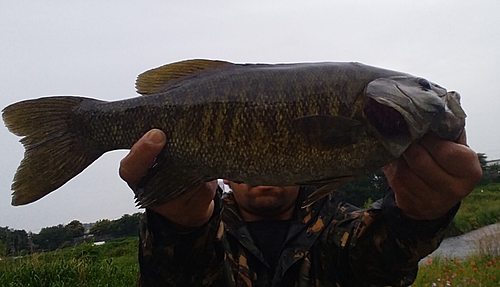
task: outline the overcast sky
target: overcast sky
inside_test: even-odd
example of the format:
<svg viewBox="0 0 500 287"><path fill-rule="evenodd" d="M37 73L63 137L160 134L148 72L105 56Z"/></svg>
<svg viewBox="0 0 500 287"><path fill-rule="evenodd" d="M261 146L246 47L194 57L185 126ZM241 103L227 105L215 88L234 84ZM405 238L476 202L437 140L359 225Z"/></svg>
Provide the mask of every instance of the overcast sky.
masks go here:
<svg viewBox="0 0 500 287"><path fill-rule="evenodd" d="M2 1L0 12L0 107L25 99L58 94L82 95L107 100L115 100L136 96L134 87L136 76L145 70L171 62L194 58L205 58L239 62L264 63L330 61L356 61L422 76L462 95L462 104L468 115L467 129L470 146L477 152L486 153L489 159L500 159L500 102L498 93L500 58L500 1L467 0L371 1L302 1L206 1L18 1ZM0 151L3 162L0 166L0 225L37 232L42 227L68 223L74 219L89 223L104 218L119 218L125 213L135 213L133 194L119 178L117 172L119 161L126 153L122 151L108 153L63 187L35 203L20 207L11 207L10 185L16 169L23 156L23 148L17 137L9 133L6 128L0 128Z"/></svg>

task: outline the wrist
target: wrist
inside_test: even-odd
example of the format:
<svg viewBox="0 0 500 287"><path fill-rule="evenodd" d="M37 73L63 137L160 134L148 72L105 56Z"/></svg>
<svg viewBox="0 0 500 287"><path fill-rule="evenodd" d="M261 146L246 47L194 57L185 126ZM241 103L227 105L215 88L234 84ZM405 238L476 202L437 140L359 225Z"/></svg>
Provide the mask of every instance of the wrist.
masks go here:
<svg viewBox="0 0 500 287"><path fill-rule="evenodd" d="M400 208L401 211L404 216L410 219L415 220L434 220L438 219L442 217L449 212L450 208L445 211L441 210L421 210L423 209L415 210L411 210Z"/></svg>
<svg viewBox="0 0 500 287"><path fill-rule="evenodd" d="M395 202L396 206L400 209L401 213L406 217L413 220L420 220L424 221L435 220L439 219L446 215L455 206L460 202L447 202L445 203L441 201L439 202L428 200L425 204L412 202L403 201L402 203L396 192L395 197Z"/></svg>
<svg viewBox="0 0 500 287"><path fill-rule="evenodd" d="M460 206L460 202L454 206L439 218L431 220L426 220L413 218L404 213L396 204L394 193L391 188L384 198L382 202L381 208L383 212L383 216L388 225L398 237L403 238L409 237L428 238L434 237L448 226L457 212Z"/></svg>

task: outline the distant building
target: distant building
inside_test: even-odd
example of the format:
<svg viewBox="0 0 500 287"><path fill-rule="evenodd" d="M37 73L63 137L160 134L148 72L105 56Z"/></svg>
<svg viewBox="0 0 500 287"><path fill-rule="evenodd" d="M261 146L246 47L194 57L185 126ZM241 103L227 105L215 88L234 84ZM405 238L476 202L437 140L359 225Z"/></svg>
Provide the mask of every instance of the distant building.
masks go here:
<svg viewBox="0 0 500 287"><path fill-rule="evenodd" d="M92 241L96 243L100 242L104 242L107 240L109 240L115 238L115 237L108 235L95 236L94 234L85 234L85 235L78 237L77 237L73 239L73 243L78 244L80 244L84 242L92 242ZM96 245L100 245L105 243L100 243Z"/></svg>
<svg viewBox="0 0 500 287"><path fill-rule="evenodd" d="M85 234L88 234L90 229L95 223L83 223L84 231Z"/></svg>

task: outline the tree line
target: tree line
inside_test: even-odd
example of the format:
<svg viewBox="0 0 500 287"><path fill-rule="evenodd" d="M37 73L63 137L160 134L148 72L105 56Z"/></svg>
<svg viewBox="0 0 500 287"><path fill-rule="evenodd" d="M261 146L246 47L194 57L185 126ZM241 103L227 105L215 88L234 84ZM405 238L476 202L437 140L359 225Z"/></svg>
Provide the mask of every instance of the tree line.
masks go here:
<svg viewBox="0 0 500 287"><path fill-rule="evenodd" d="M356 206L365 206L373 201L383 197L387 191L389 186L385 175L381 170L379 170L373 174L358 178L357 180L349 183L341 187L340 191L344 193L344 199L348 202L353 204ZM494 183L500 183L500 164L489 165L486 154L482 153L477 153L478 159L482 169L483 175L481 180L478 185L479 186Z"/></svg>
<svg viewBox="0 0 500 287"><path fill-rule="evenodd" d="M482 167L483 175L482 179L479 185L483 185L491 183L496 183L500 182L500 165L498 164L489 165L488 162L487 156L483 153L477 153L478 156L481 167Z"/></svg>
<svg viewBox="0 0 500 287"><path fill-rule="evenodd" d="M84 226L79 220L74 220L65 225L61 224L54 226L42 228L39 233L26 232L25 230L19 230L7 227L0 227L0 256L20 256L38 251L48 251L75 245L75 238L81 238L84 234ZM127 214L123 215L120 219L112 220L105 219L98 221L90 228L89 233L98 236L108 236L113 238L131 236L137 236L140 217L142 213L136 213L131 215Z"/></svg>

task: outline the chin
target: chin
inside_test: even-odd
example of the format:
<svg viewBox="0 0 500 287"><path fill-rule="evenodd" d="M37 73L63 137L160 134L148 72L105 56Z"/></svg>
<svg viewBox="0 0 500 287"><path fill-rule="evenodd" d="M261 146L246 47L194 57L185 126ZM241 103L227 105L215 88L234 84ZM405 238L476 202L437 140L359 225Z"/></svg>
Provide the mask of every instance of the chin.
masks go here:
<svg viewBox="0 0 500 287"><path fill-rule="evenodd" d="M283 210L284 206L282 201L276 198L267 198L261 197L257 199L256 199L252 205L254 209L261 211L259 212L272 213L278 213Z"/></svg>

